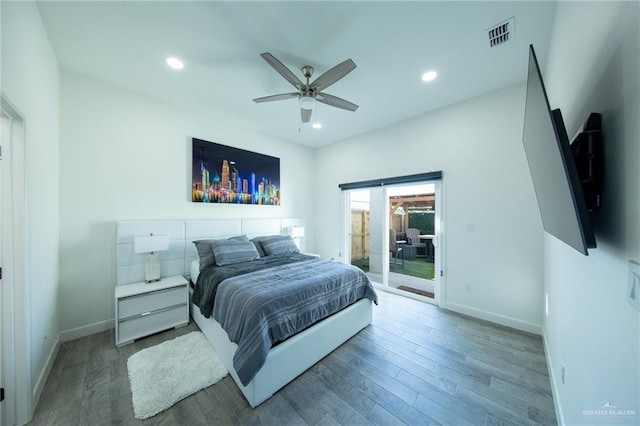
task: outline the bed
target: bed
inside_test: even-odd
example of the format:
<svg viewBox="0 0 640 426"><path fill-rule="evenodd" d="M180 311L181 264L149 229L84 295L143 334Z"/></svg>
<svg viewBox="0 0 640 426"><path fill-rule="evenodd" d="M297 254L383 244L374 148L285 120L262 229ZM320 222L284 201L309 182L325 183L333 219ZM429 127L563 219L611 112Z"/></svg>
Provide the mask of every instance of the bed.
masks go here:
<svg viewBox="0 0 640 426"><path fill-rule="evenodd" d="M162 261L167 263L166 269L177 268L181 262L182 275L189 276L195 285L191 290L191 315L205 335L209 339L241 391L251 406L256 407L284 386L372 322L372 306L376 297L372 287L369 294L348 303L322 319L318 318L300 331L277 342L267 350L260 368L253 374L248 375L241 370L240 375L234 365L234 357L240 345L231 341L228 334L211 312L211 317L192 301L203 272L200 267L198 254L192 242L206 239L215 240L244 235L252 239L258 236L282 234L292 226L303 225L299 219L233 219L231 220L183 221L183 237L170 238L172 246L177 239L175 254L168 253ZM120 259L121 251L125 254L122 258L127 258L129 248L120 245L126 246L131 235L149 233L149 223L159 225L153 221L140 222L120 222L118 228L118 280L135 282L132 262ZM316 265L328 272L333 266L350 270L351 266L301 255L297 262L298 272ZM254 284L263 282L263 277L253 277L255 271L234 279L241 285L246 280ZM218 286L220 292L227 283L224 279ZM173 273L163 271L161 265L161 272L164 277ZM175 230L178 221L170 221ZM182 257L177 256L182 246Z"/></svg>

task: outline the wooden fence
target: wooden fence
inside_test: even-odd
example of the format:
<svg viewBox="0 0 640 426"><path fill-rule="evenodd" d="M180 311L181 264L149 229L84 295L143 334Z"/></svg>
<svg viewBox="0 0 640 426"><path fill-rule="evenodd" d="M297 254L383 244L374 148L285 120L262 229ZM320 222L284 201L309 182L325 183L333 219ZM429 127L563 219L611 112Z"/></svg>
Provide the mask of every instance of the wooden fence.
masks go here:
<svg viewBox="0 0 640 426"><path fill-rule="evenodd" d="M370 224L369 215L369 211L352 209L351 212L351 261L358 260L369 257L369 228Z"/></svg>

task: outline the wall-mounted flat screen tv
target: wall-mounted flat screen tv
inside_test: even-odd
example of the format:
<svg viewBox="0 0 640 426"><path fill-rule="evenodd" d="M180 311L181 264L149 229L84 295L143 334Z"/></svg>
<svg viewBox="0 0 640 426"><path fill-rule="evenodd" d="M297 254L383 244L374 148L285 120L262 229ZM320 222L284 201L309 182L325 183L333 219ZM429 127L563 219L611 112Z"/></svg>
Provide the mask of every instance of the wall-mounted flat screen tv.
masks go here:
<svg viewBox="0 0 640 426"><path fill-rule="evenodd" d="M596 248L596 240L583 188L588 190L589 207L593 210L600 205L599 182L601 177L600 134L600 116L589 118L587 128L576 137L572 151L560 109L551 110L533 45L529 47L529 63L523 135L523 142L543 223L544 230L577 250L584 255L588 255L588 248ZM582 163L577 165L576 160Z"/></svg>

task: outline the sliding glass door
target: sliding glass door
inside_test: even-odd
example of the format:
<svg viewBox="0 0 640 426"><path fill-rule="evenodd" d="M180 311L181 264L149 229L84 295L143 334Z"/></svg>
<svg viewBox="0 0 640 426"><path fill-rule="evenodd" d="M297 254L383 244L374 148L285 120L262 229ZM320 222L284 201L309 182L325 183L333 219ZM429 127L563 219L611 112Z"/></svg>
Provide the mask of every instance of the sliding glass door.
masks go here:
<svg viewBox="0 0 640 426"><path fill-rule="evenodd" d="M348 235L350 250L349 260L351 264L356 266L368 273L370 270L370 192L368 188L363 190L354 190L349 193L349 209L348 216L350 224L349 223Z"/></svg>
<svg viewBox="0 0 640 426"><path fill-rule="evenodd" d="M442 237L440 180L428 181L360 189L345 190L345 236L344 240L345 260L365 271L375 285L384 289L438 304L441 285L440 279L441 245Z"/></svg>
<svg viewBox="0 0 640 426"><path fill-rule="evenodd" d="M383 192L382 188L373 188L369 189L353 190L346 191L345 204L346 208L345 215L345 250L347 262L360 268L367 273L374 282L379 283L384 282L382 277L383 271L384 253L383 246L384 242L379 230L383 227L384 212L382 208Z"/></svg>

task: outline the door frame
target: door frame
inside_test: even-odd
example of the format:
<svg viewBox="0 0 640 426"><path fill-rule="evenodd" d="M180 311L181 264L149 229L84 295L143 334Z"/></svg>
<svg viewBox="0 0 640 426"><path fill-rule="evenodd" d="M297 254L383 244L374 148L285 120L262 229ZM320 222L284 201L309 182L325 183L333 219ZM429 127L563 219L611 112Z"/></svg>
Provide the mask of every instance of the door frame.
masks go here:
<svg viewBox="0 0 640 426"><path fill-rule="evenodd" d="M0 225L2 229L2 240L1 244L3 276L0 291L2 295L1 318L2 341L0 369L2 367L5 392L5 400L2 404L2 422L7 425L24 424L31 419L33 412L29 340L30 332L27 270L26 266L27 252L26 222L25 171L25 120L2 93L0 100L2 123L2 174L1 206L3 214L0 219Z"/></svg>
<svg viewBox="0 0 640 426"><path fill-rule="evenodd" d="M436 276L435 289L436 302L440 308L444 308L446 297L446 290L444 269L445 261L445 239L444 237L445 233L444 228L445 206L443 201L444 183L443 177L441 179L434 181L435 185L435 203L436 207L434 253L434 271Z"/></svg>
<svg viewBox="0 0 640 426"><path fill-rule="evenodd" d="M438 305L443 308L446 300L446 289L444 271L445 236L444 219L445 206L443 202L444 180L442 176L439 178L416 182L389 185L382 188L383 205L388 206L389 202L388 188L393 187L426 184L435 184L435 224L434 255L435 259L434 268L434 299L431 299L393 288L388 286L389 270L389 252L383 248L389 247L389 236L387 230L390 224L387 214L383 215L384 219L383 228L379 229L370 228L370 232L382 232L382 260L383 264L381 285L376 287L386 291ZM348 189L342 191L341 204L341 234L340 254L343 262L349 264L351 257L351 234L350 193L358 189Z"/></svg>

